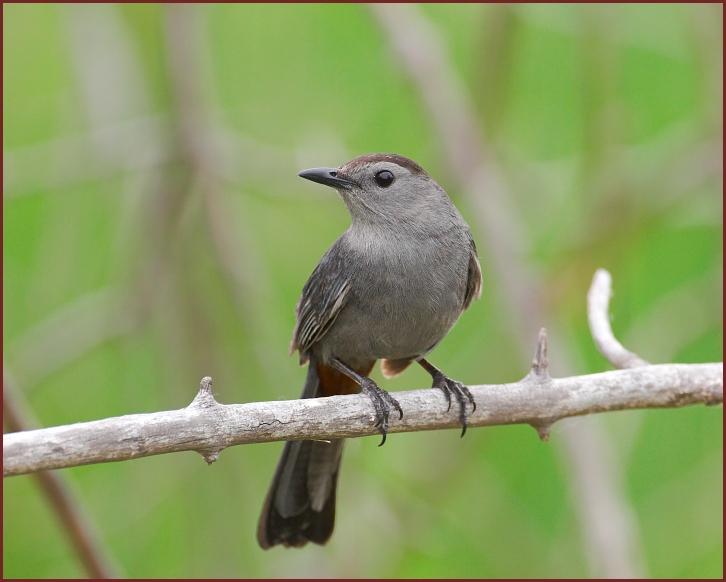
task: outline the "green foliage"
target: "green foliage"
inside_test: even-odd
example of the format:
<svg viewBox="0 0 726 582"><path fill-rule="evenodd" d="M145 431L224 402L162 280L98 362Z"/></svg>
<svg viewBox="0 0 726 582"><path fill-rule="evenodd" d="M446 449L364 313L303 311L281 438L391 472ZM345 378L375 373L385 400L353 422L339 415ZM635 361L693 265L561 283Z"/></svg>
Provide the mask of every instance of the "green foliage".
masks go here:
<svg viewBox="0 0 726 582"><path fill-rule="evenodd" d="M160 5L89 6L4 4L4 334L6 362L43 426L179 407L191 401L200 377L212 374L220 402L295 398L305 375L287 351L299 291L323 251L348 224L345 209L336 197L295 178L305 166L339 164L360 153L394 150L418 161L445 185L450 181L436 128L365 5L213 5L192 7L203 73L201 92L213 121L230 139L229 170L216 186L192 181L185 159L129 168L88 136L103 127L154 121L167 130L163 144L173 152L179 100L168 70L167 11ZM524 221L530 261L545 276L548 322L532 322L532 345L538 325L556 322L568 333L582 373L608 368L593 346L585 320L585 294L596 267L607 267L614 277L613 323L618 336L641 341L629 346L651 361L715 362L722 359L722 255L721 142L721 7L701 5L576 6L426 5L421 10L442 33L454 66L475 101L482 128ZM457 431L395 435L379 450L376 437L347 442L335 535L327 547L262 552L253 540L258 513L281 446L270 444L229 449L209 468L195 455L171 455L65 471L115 558L131 577L457 577L581 577L591 574L559 429L545 445L527 426L472 430L460 441ZM600 418L622 469L625 493L636 515L647 575L670 577L722 577L722 408L697 407L681 410L613 413ZM483 295L432 356L449 374L466 382L509 382L525 374L501 301L502 289L486 262L496 249L481 248L486 283ZM15 477L4 481L4 577L78 577L84 572L31 477ZM109 114L101 120L91 115L82 57L122 50L140 86L127 87L118 69L95 71L108 85L107 101L94 105ZM224 220L234 227L233 260L244 281L222 266L208 215L210 187ZM76 304L84 314L91 293L118 292L114 308L48 327L48 319ZM382 385L396 391L428 384L425 373L415 369ZM472 209L454 188L448 188L481 242ZM89 35L89 17L110 25L106 35ZM129 95L143 95L132 106L111 109ZM131 149L143 149L149 140L140 133Z"/></svg>

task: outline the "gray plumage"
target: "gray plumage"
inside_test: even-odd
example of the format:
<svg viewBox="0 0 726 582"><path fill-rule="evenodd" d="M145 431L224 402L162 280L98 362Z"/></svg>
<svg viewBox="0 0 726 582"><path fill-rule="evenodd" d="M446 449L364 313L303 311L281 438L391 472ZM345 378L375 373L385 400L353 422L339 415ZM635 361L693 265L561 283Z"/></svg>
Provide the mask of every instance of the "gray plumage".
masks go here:
<svg viewBox="0 0 726 582"><path fill-rule="evenodd" d="M414 359L424 356L441 340L474 298L480 296L482 279L476 248L467 225L443 189L419 167L419 171L409 170L413 161L402 165L400 156L380 155L355 159L337 172L357 185L339 191L350 211L353 223L325 254L305 286L298 307L298 321L290 348L299 350L303 362L312 354L325 364L335 356L354 368L359 363L381 359L389 360ZM396 178L389 188L378 188L374 181L375 174L385 170L391 171Z"/></svg>
<svg viewBox="0 0 726 582"><path fill-rule="evenodd" d="M333 395L363 389L373 402L378 425L385 439L391 409L403 414L398 403L367 377L375 361L380 359L383 372L387 377L402 372L412 361L418 361L432 375L435 387L443 390L450 405L453 394L459 403L462 426L466 429L466 403L476 406L469 390L449 378L423 358L444 338L461 314L481 292L482 278L476 249L469 228L443 189L416 162L394 154L371 154L357 158L338 169L318 168L302 172L299 176L337 188L348 208L353 222L324 255L305 285L297 307L297 320L290 348L299 351L301 363L310 362L303 398ZM258 540L263 549L279 544L298 547L312 541L321 545L331 536L334 524L336 487L343 441L329 443L301 441L286 444L266 500L258 528Z"/></svg>

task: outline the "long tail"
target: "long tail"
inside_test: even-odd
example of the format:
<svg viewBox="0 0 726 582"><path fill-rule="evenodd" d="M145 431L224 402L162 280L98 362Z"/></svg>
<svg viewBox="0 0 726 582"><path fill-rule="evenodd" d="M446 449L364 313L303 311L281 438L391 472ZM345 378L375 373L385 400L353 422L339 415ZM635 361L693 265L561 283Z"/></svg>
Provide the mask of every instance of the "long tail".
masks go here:
<svg viewBox="0 0 726 582"><path fill-rule="evenodd" d="M342 439L330 442L310 441L291 441L286 443L263 507L257 531L258 541L263 550L282 543L286 547L301 547L310 541L323 545L330 537L334 527L336 488L343 444ZM311 360L302 397L308 398L322 395L317 366Z"/></svg>

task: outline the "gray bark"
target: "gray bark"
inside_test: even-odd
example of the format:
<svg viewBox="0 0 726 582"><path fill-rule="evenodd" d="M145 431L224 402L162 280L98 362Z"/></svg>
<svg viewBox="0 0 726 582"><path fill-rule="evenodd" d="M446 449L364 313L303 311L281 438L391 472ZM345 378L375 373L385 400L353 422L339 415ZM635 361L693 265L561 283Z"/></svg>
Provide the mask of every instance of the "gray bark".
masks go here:
<svg viewBox="0 0 726 582"><path fill-rule="evenodd" d="M103 462L124 460L179 451L197 451L212 463L224 448L234 445L298 439L333 439L376 435L372 404L363 394L312 399L224 405L216 402L211 391L211 378L204 378L195 400L182 410L130 415L63 426L5 434L3 441L3 462L4 476ZM646 408L679 407L694 404L717 404L723 401L722 363L654 365L551 380L546 372L544 339L542 335L532 372L522 381L508 384L470 386L478 407L468 420L471 427L524 423L533 425L544 439L551 424L562 418L607 411ZM447 412L443 394L439 390L425 389L395 393L404 411L404 419L391 418L390 433L459 428L456 407Z"/></svg>
<svg viewBox="0 0 726 582"><path fill-rule="evenodd" d="M615 367L621 369L648 365L647 361L625 348L616 338L611 327L609 316L609 303L612 296L612 278L609 272L604 269L598 269L595 274L590 288L588 292L588 321L592 336L599 351Z"/></svg>

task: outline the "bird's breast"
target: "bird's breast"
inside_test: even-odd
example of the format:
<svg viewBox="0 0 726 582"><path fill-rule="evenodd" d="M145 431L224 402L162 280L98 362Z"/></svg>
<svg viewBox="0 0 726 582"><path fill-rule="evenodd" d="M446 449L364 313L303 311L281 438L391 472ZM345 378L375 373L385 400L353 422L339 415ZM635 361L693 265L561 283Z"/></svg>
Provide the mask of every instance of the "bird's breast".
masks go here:
<svg viewBox="0 0 726 582"><path fill-rule="evenodd" d="M330 331L330 341L372 358L402 358L424 354L443 338L461 313L466 284L468 257L461 248L434 239L415 242L400 241L395 244L373 244L356 258L350 296L336 323Z"/></svg>

